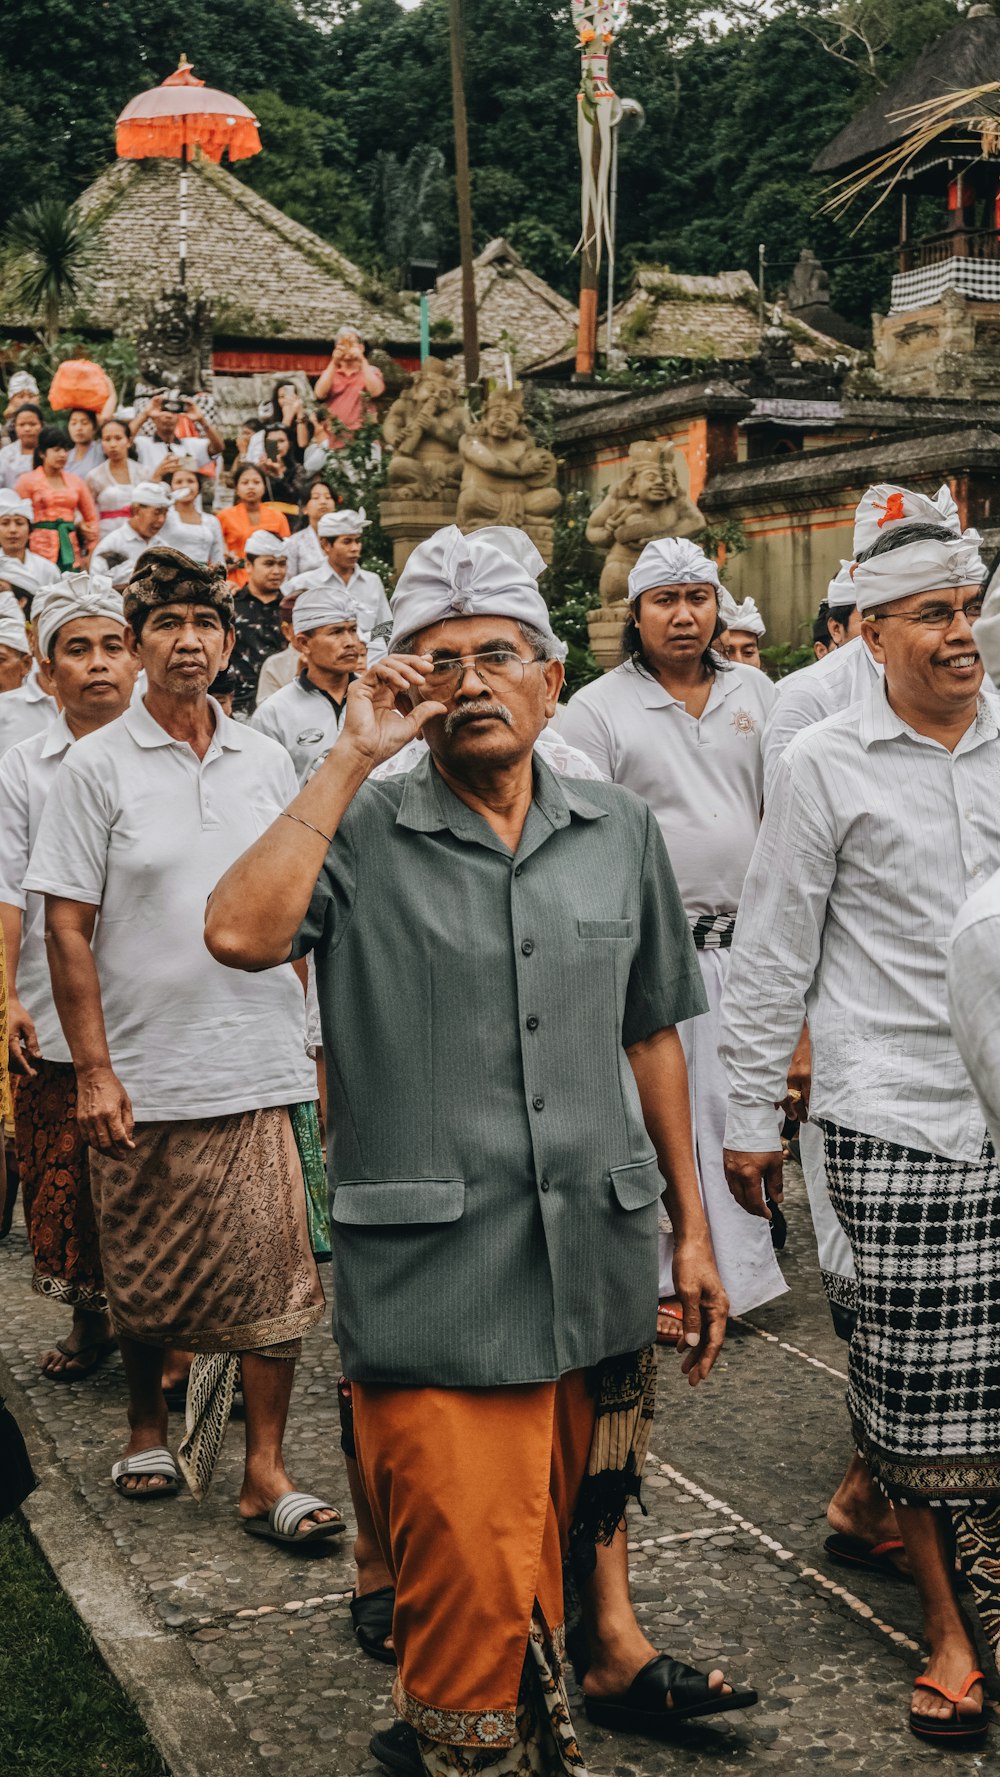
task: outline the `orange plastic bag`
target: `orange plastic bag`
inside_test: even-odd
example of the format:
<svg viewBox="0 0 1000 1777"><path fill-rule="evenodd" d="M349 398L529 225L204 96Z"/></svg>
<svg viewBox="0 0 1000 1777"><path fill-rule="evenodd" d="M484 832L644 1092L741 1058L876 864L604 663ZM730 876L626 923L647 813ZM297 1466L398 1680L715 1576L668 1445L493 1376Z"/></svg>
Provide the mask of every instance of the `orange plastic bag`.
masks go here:
<svg viewBox="0 0 1000 1777"><path fill-rule="evenodd" d="M48 398L52 411L65 411L79 406L97 415L113 392L113 385L104 370L97 363L84 359L64 361L57 369L50 388Z"/></svg>

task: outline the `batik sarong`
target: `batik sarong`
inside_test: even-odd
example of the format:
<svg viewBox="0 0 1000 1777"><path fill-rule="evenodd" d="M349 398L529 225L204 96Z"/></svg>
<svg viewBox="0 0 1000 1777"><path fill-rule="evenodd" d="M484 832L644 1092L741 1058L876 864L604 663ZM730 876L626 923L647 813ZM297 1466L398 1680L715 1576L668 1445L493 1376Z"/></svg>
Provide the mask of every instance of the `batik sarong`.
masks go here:
<svg viewBox="0 0 1000 1777"><path fill-rule="evenodd" d="M33 1257L32 1287L36 1292L58 1302L92 1313L104 1312L106 1305L97 1229L91 1193L89 1152L81 1137L77 1120L76 1074L72 1065L37 1059L34 1076L12 1076L17 1154L26 1226Z"/></svg>
<svg viewBox="0 0 1000 1777"><path fill-rule="evenodd" d="M850 1345L848 1403L859 1453L889 1498L914 1505L1000 1502L1000 1168L987 1138L980 1160L965 1162L881 1140L823 1121L826 1167L833 1205L851 1243L857 1276L858 1318Z"/></svg>
<svg viewBox="0 0 1000 1777"><path fill-rule="evenodd" d="M323 1316L324 1297L310 1247L302 1172L287 1109L270 1108L208 1119L138 1124L134 1132L135 1149L123 1159L92 1153L91 1175L109 1308L116 1332L137 1342L208 1352L264 1351L297 1339Z"/></svg>

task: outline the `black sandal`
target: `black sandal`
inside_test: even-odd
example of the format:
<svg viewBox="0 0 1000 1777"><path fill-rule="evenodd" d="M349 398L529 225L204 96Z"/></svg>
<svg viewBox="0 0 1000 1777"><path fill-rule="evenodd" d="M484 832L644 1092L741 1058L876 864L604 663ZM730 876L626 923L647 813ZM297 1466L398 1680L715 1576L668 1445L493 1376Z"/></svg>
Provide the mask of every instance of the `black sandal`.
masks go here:
<svg viewBox="0 0 1000 1777"><path fill-rule="evenodd" d="M585 1696L585 1709L588 1719L596 1725L612 1730L657 1736L677 1722L748 1708L759 1701L756 1691L711 1691L706 1674L667 1655L657 1655L641 1670L627 1691L616 1696L601 1698ZM666 1701L668 1694L673 1698L669 1707Z"/></svg>
<svg viewBox="0 0 1000 1777"><path fill-rule="evenodd" d="M355 1592L350 1601L350 1612L356 1636L364 1652L373 1659L387 1665L397 1665L397 1657L394 1649L386 1647L385 1643L392 1633L395 1588L389 1585L359 1597Z"/></svg>

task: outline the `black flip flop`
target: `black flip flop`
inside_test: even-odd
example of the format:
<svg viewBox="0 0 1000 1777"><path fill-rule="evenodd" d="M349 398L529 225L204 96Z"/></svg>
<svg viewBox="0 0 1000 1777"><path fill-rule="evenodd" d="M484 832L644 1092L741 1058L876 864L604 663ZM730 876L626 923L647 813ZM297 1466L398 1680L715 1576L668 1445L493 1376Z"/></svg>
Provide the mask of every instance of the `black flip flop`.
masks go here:
<svg viewBox="0 0 1000 1777"><path fill-rule="evenodd" d="M368 1656L381 1663L396 1666L397 1658L394 1650L385 1646L385 1641L392 1633L395 1588L390 1584L375 1591L360 1596L355 1593L350 1600L350 1613L358 1643Z"/></svg>
<svg viewBox="0 0 1000 1777"><path fill-rule="evenodd" d="M707 1674L667 1655L657 1655L643 1667L627 1691L615 1696L600 1698L585 1696L585 1709L588 1719L596 1725L615 1731L638 1733L658 1738L678 1723L751 1707L759 1701L754 1690L721 1692L710 1691ZM673 1699L669 1707L666 1702L668 1692Z"/></svg>
<svg viewBox="0 0 1000 1777"><path fill-rule="evenodd" d="M64 1341L57 1341L55 1347L64 1357L73 1362L82 1362L85 1367L72 1371L62 1370L50 1371L40 1367L40 1374L48 1382L65 1385L81 1382L91 1375L118 1347L118 1341L114 1336L100 1340L94 1341L76 1350L70 1349Z"/></svg>
<svg viewBox="0 0 1000 1777"><path fill-rule="evenodd" d="M369 1750L378 1761L397 1777L424 1777L425 1769L414 1729L405 1721L397 1720L389 1729L376 1733L369 1742Z"/></svg>
<svg viewBox="0 0 1000 1777"><path fill-rule="evenodd" d="M892 1558L894 1552L901 1551L904 1546L901 1538L889 1538L877 1543L871 1543L846 1533L833 1533L825 1540L824 1549L830 1560L841 1567L874 1573L910 1584L914 1584L912 1574L899 1568Z"/></svg>

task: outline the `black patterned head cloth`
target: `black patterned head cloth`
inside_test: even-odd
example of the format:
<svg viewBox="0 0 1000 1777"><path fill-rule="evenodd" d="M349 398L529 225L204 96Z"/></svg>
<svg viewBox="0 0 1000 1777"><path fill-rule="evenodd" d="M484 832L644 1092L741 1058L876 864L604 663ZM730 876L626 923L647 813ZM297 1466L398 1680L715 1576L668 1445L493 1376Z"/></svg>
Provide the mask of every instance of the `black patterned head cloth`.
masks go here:
<svg viewBox="0 0 1000 1777"><path fill-rule="evenodd" d="M225 628L232 628L235 620L234 593L226 578L222 565L208 566L194 561L176 549L164 545L150 547L139 556L123 595L125 618L138 635L150 611L158 606L185 603L207 606L217 611Z"/></svg>

